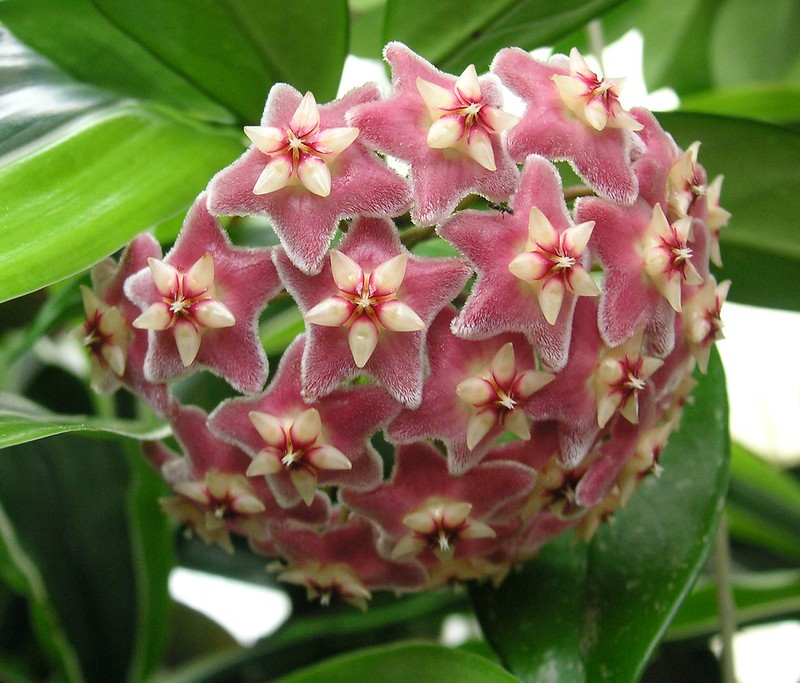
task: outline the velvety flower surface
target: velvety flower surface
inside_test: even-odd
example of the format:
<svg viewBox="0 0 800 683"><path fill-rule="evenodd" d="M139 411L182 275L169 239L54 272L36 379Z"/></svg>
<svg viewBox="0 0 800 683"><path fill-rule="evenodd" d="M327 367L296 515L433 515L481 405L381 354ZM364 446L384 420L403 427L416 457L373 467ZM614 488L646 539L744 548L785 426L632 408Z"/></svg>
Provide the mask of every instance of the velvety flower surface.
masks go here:
<svg viewBox="0 0 800 683"><path fill-rule="evenodd" d="M269 219L291 261L304 273L318 273L325 260L328 247L340 220L360 215L379 216L396 216L407 210L411 200L408 184L362 144L363 134L345 121L345 114L355 106L377 101L380 95L376 85L369 84L353 90L338 100L318 107L289 85L277 83L270 91L260 125L247 128L255 143L241 158L215 176L209 186L209 207L212 213L230 215L261 215ZM266 168L273 168L277 179L264 176Z"/></svg>
<svg viewBox="0 0 800 683"><path fill-rule="evenodd" d="M276 250L275 261L282 280L306 316L307 334L302 366L303 395L310 400L330 393L342 382L363 374L370 376L384 386L395 399L412 408L421 401L426 330L434 317L464 286L469 273L465 264L455 259L434 259L410 256L401 243L393 223L389 219L361 218L354 222L336 251L345 256L343 273L339 274L336 256L331 259L317 276L307 276L293 266L285 253ZM411 310L422 323L422 327L406 331L393 329L381 323L382 317L375 309L388 301L381 294L390 290L392 298ZM399 257L405 262L401 272L396 266L390 267L383 289L378 288L372 275L379 272L380 267ZM342 284L347 277L352 278L364 299L353 308L353 300L342 296ZM368 343L374 345L366 361L359 365L363 358L358 351L354 354L352 338L357 335L368 337ZM308 314L324 302L330 302L332 298L339 299L323 310L330 316L321 320ZM356 340L356 348L363 348L364 342Z"/></svg>
<svg viewBox="0 0 800 683"><path fill-rule="evenodd" d="M435 556L443 562L456 555L469 555L471 542L495 538L496 532L491 525L500 526L512 516L505 507L506 515L497 515L500 504L515 503L520 504L533 482L533 471L517 463L510 462L481 464L461 476L454 477L449 473L446 458L432 446L423 441L400 446L396 451L394 472L390 481L376 491L364 493L348 492L343 496L344 504L377 523L392 549L391 554L395 559L419 556L430 561Z"/></svg>
<svg viewBox="0 0 800 683"><path fill-rule="evenodd" d="M638 184L631 163L641 153L639 141L633 132L642 125L619 106L616 96L616 85L599 78L576 59L569 60L558 54L546 63L542 63L520 48L507 48L500 51L490 68L510 90L523 99L527 107L521 121L509 132L508 147L513 159L521 161L530 154L540 154L552 160L569 161L576 173L600 194L623 204L631 204L637 198Z"/></svg>
<svg viewBox="0 0 800 683"><path fill-rule="evenodd" d="M424 585L425 573L418 563L410 561L400 562L385 559L377 551L377 529L363 517L354 516L342 523L335 521L322 533L304 526L290 523L277 525L272 528L276 546L285 562L277 566L279 580L307 587L309 598L316 599L327 605L334 596L365 610L372 590L383 589L402 591L417 589Z"/></svg>
<svg viewBox="0 0 800 683"><path fill-rule="evenodd" d="M148 260L149 268L131 277L126 284L126 293L143 311L133 326L150 330L148 354L145 360L145 374L150 381L163 382L205 368L224 378L237 390L252 393L262 388L267 376L267 361L258 334L258 318L268 302L281 288L271 257L271 250L235 247L206 208L205 195L201 195L190 211L174 247L162 260L154 258Z"/></svg>
<svg viewBox="0 0 800 683"><path fill-rule="evenodd" d="M291 507L303 499L308 505L313 501L318 487L337 486L364 490L374 488L382 482L383 466L380 458L367 440L399 411L399 406L382 388L362 385L340 388L308 405L302 397L301 364L305 342L301 336L285 352L275 376L265 392L255 397L229 399L219 406L210 417L209 424L215 434L241 447L252 459L247 468L250 477L264 477L282 506Z"/></svg>
<svg viewBox="0 0 800 683"><path fill-rule="evenodd" d="M118 263L109 257L95 265L92 271L92 290L82 289L86 320L75 332L75 336L89 350L92 374L92 387L102 393L108 393L123 385L138 393L159 415L168 411L169 397L166 386L153 383L146 378L143 368L148 346L147 331L136 329L132 324L141 311L124 293L124 284L129 277L146 266L148 258L160 257L162 251L157 241L150 234L143 234L136 237L125 249Z"/></svg>
<svg viewBox="0 0 800 683"><path fill-rule="evenodd" d="M477 78L473 69L467 71L459 78L442 72L401 43L391 43L384 49L384 57L392 69L392 94L387 100L359 105L348 114L348 123L359 128L362 139L380 151L410 164L414 198L411 214L412 220L419 225L435 224L447 216L461 198L470 193L477 193L493 201L505 201L513 191L518 173L501 141L501 133L516 122L501 109L500 87L492 77Z"/></svg>
<svg viewBox="0 0 800 683"><path fill-rule="evenodd" d="M453 324L454 334L468 338L484 338L506 332L521 332L526 336L548 369L557 370L566 364L575 302L579 294L596 294L600 291L585 284L588 278L589 253L573 243L568 253L557 254L559 237L575 228L564 202L560 178L552 165L541 157L532 156L527 159L519 187L510 204L513 214L472 210L459 212L440 227L439 233L471 261L477 272L477 279L467 302ZM532 254L531 238L531 215L546 226L546 238L541 239L543 248ZM582 273L573 286L568 278L554 277L551 268L560 257L568 268ZM552 291L557 292L557 301L553 298Z"/></svg>
<svg viewBox="0 0 800 683"><path fill-rule="evenodd" d="M447 307L434 319L428 338L430 374L425 380L422 402L418 409L406 409L389 425L388 434L391 439L402 442L416 441L422 438L440 438L447 444L449 469L453 473L461 473L479 462L500 434L507 431L524 440L530 439L529 419L522 408L532 394L552 380L552 374L536 370L532 351L525 337L518 334L501 334L486 340L464 340L452 334L450 324L457 311L452 307Z"/></svg>

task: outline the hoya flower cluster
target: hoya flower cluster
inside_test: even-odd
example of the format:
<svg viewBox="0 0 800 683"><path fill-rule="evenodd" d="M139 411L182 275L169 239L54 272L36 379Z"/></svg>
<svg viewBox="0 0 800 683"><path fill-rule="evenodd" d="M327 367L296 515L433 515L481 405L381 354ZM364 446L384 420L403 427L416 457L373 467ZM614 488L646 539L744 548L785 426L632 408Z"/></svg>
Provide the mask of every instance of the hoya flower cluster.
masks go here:
<svg viewBox="0 0 800 683"><path fill-rule="evenodd" d="M483 78L470 66L459 77L443 73L400 43L384 50L393 75L389 98L368 84L327 105L282 83L271 88L261 123L244 129L253 146L214 178L189 212L175 245L165 256L149 234L137 237L118 262L104 261L93 270L94 290L84 289L86 319L79 336L91 354L93 386L104 392L124 384L170 422L180 453L161 443L146 443L145 452L175 492L162 506L204 540L232 551L231 534L243 536L283 579L326 603L335 596L363 608L375 590L414 591L483 577L497 581L555 535L574 528L583 540L630 498L642 477L659 471L659 455L691 390L694 365L705 371L711 346L721 334L720 311L729 283L716 284L708 261L719 262L718 233L730 217L719 205L721 177L709 184L695 145L681 151L648 111L621 107L618 82L595 75L577 51L541 63L519 48L502 49ZM259 320L272 299L292 297L305 319L305 332L287 348L268 387L267 359L259 338ZM244 394L224 401L210 415L173 397L171 381L207 369ZM219 217L265 216L281 241L278 248L233 247ZM447 241L456 257L417 256L408 249L425 239ZM501 83L525 102L521 117L503 110ZM567 162L582 182L563 187L557 162ZM374 444L379 433L394 451L380 455Z"/></svg>

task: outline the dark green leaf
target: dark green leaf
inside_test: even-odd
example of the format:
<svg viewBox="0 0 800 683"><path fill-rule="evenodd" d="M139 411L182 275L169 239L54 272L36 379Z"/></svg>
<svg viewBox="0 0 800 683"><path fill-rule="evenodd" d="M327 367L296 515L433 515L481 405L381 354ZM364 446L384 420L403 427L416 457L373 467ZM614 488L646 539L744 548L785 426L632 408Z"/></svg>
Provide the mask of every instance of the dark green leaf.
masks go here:
<svg viewBox="0 0 800 683"><path fill-rule="evenodd" d="M323 101L335 97L345 55L347 20L344 1L319 3L305 0L288 3L281 0L194 0L187 2L180 0L133 2L126 0L92 0L99 10L116 26L200 91L235 113L241 121L253 124L259 121L269 87L276 81L285 81L304 91L311 90Z"/></svg>
<svg viewBox="0 0 800 683"><path fill-rule="evenodd" d="M499 666L483 658L465 651L448 649L442 646L424 643L413 643L384 646L344 655L280 679L280 683L315 683L323 680L329 683L350 683L354 681L380 681L384 683L405 683L412 681L419 683L440 683L444 681L457 681L461 683L512 683L518 680Z"/></svg>
<svg viewBox="0 0 800 683"><path fill-rule="evenodd" d="M676 112L659 114L659 120L683 148L697 140L702 140L699 159L713 179L718 173L725 176L721 204L734 215L721 234L724 268L719 271L719 277L733 280L729 298L742 303L779 308L800 309L800 226L796 219L800 209L800 133L774 125L742 119Z"/></svg>
<svg viewBox="0 0 800 683"><path fill-rule="evenodd" d="M446 71L459 73L472 62L480 72L487 69L495 54L503 47L516 46L528 49L549 45L588 21L606 12L625 0L562 0L556 3L546 0L498 0L492 3L481 0L450 0L435 2L424 0L388 0L384 28L384 41L399 40Z"/></svg>
<svg viewBox="0 0 800 683"><path fill-rule="evenodd" d="M590 545L582 546L563 538L547 546L519 574L512 574L498 590L481 586L472 593L484 633L511 671L527 681L568 680L573 682L607 680L618 682L636 681L678 607L696 579L708 553L724 498L728 468L727 408L723 370L715 353L706 376L701 378L692 405L686 406L679 431L673 434L661 457L665 473L657 480L646 480L628 507L617 514L614 523L600 529Z"/></svg>
<svg viewBox="0 0 800 683"><path fill-rule="evenodd" d="M129 106L114 110L91 122L83 119L81 127L66 137L0 168L0 196L4 205L0 222L0 302L57 281L82 270L121 247L136 234L186 208L213 174L243 150L237 138L170 117L153 109Z"/></svg>
<svg viewBox="0 0 800 683"><path fill-rule="evenodd" d="M732 585L733 597L736 608L737 623L741 625L789 617L800 614L800 571L776 571L771 572L737 575L732 576ZM682 605L667 635L668 639L694 638L715 633L719 627L717 610L716 583L707 579L701 579Z"/></svg>
<svg viewBox="0 0 800 683"><path fill-rule="evenodd" d="M117 443L99 440L89 441L73 436L63 436L35 444L26 444L0 450L0 499L4 518L0 535L1 550L12 563L0 563L6 573L15 572L27 580L12 584L32 601L37 632L45 646L51 648L65 678L72 681L82 680L104 682L126 680L134 654L141 615L140 586L135 555L131 551L131 537L127 512L127 498L132 475Z"/></svg>
<svg viewBox="0 0 800 683"><path fill-rule="evenodd" d="M169 435L170 429L168 425L154 417L136 420L53 414L18 396L0 391L0 448L22 444L60 434L75 432L102 432L144 440L151 440L163 438Z"/></svg>
<svg viewBox="0 0 800 683"><path fill-rule="evenodd" d="M143 680L160 667L169 632L172 603L168 589L169 575L176 562L171 521L162 511L157 500L167 492L167 487L160 475L143 458L140 448L132 442L124 441L132 481L128 503L128 515L131 540L131 559L136 568L137 592L137 631L130 677L131 681Z"/></svg>

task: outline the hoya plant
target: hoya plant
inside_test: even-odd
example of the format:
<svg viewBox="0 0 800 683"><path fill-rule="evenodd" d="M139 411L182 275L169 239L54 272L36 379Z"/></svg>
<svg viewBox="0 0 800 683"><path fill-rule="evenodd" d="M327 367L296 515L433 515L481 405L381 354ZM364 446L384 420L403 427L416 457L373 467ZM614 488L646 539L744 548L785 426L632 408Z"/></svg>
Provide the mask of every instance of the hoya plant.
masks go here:
<svg viewBox="0 0 800 683"><path fill-rule="evenodd" d="M2 0L0 4L0 326L0 679L12 681L190 681L309 680L614 681L700 679L735 681L730 644L737 624L791 616L800 592L800 483L729 440L725 379L715 344L722 336L726 300L773 308L800 308L796 216L800 210L800 50L791 29L800 18L798 2L780 0L768 16L744 0L547 2L406 1ZM180 565L269 587L288 595L293 613L278 630L249 647L238 646L219 626L170 599L166 578ZM666 113L625 102L625 73L604 73L603 46L635 28L643 35L645 82L674 89L681 108ZM383 60L386 82L339 87L347 55ZM474 637L456 649L442 642L443 623L455 614L473 627ZM719 660L708 646L715 633L723 637Z"/></svg>

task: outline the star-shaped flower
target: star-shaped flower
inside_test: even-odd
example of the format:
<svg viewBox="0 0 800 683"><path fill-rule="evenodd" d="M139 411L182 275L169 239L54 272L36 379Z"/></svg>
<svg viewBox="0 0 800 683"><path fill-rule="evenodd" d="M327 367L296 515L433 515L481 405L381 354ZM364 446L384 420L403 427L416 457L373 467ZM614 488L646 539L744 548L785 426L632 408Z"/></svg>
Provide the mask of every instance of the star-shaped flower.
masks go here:
<svg viewBox="0 0 800 683"><path fill-rule="evenodd" d="M450 329L450 322L456 314L456 308L449 306L434 319L428 338L430 374L425 380L422 403L418 409L404 411L390 424L388 435L392 440L406 442L435 437L444 441L448 449L448 465L451 472L459 474L469 469L480 461L498 436L507 431L524 440L530 439L530 421L523 408L526 401L539 389L553 379L552 374L536 370L532 350L524 336L517 334L502 334L486 340L465 340L454 336Z"/></svg>
<svg viewBox="0 0 800 683"><path fill-rule="evenodd" d="M452 211L461 197L474 192L495 201L505 201L514 189L518 172L504 148L500 133L514 125L517 119L502 110L500 85L490 76L478 79L474 67L468 68L459 78L443 73L402 44L394 42L386 46L383 55L392 68L392 95L388 100L360 105L348 113L348 121L359 128L362 139L380 151L410 163L414 197L411 218L418 225L436 224Z"/></svg>
<svg viewBox="0 0 800 683"><path fill-rule="evenodd" d="M722 330L721 309L726 299L731 283L730 279L717 284L710 275L708 280L687 301L684 312L685 332L691 353L697 361L702 372L706 374L711 347L717 340L724 338Z"/></svg>
<svg viewBox="0 0 800 683"><path fill-rule="evenodd" d="M165 386L152 383L145 378L143 367L148 344L146 331L136 329L131 325L141 311L124 294L124 282L133 274L145 267L148 258L161 256L159 243L150 234L143 234L136 237L124 251L118 263L111 258L105 259L94 266L91 273L93 289L81 288L86 318L84 323L73 332L76 337L88 350L90 355L93 388L102 393L109 393L124 385L144 399L157 413L163 414L169 410L169 395Z"/></svg>
<svg viewBox="0 0 800 683"><path fill-rule="evenodd" d="M218 436L239 446L253 459L247 466L248 476L255 477L264 475L278 502L285 507L295 506L301 499L310 505L319 487L335 485L360 490L375 488L382 480L382 461L369 442L370 436L381 429L399 410L397 403L379 387L361 385L341 388L309 405L303 401L301 389L301 361L306 340L301 335L286 351L267 391L255 397L229 399L219 406L209 418L210 429Z"/></svg>
<svg viewBox="0 0 800 683"><path fill-rule="evenodd" d="M509 512L509 504L520 504L532 488L535 476L533 470L514 462L496 462L481 464L456 478L449 473L446 458L426 441L400 445L395 452L395 469L391 479L376 490L364 493L345 492L342 497L346 506L377 523L392 548L392 556L397 559L432 553L442 562L453 556L454 551L460 556L470 556L472 547L496 536L493 527L507 521L514 514ZM506 516L496 514L501 507Z"/></svg>
<svg viewBox="0 0 800 683"><path fill-rule="evenodd" d="M245 128L254 144L242 157L214 177L209 186L209 208L213 214L244 215L261 215L269 219L291 261L306 274L318 273L322 266L331 240L340 220L360 215L379 216L396 216L407 210L411 200L408 184L362 144L358 130L345 122L345 113L354 106L380 100L377 86L369 84L353 90L338 100L318 107L310 93L304 97L288 84L276 84L270 91L260 125Z"/></svg>
<svg viewBox="0 0 800 683"><path fill-rule="evenodd" d="M627 208L603 199L592 197L579 199L576 203L575 213L578 221L594 220L595 226L590 244L604 268L603 294L600 304L599 329L604 341L612 348L623 344L644 328L649 353L662 357L673 351L675 339L675 310L645 270L646 250L659 245L650 238L658 233L654 226L661 223L657 210L641 198ZM692 262L698 262L696 253Z"/></svg>
<svg viewBox="0 0 800 683"><path fill-rule="evenodd" d="M411 561L391 561L380 556L377 551L377 530L369 521L357 515L351 515L346 522L332 521L321 534L309 526L293 523L278 523L272 529L276 545L285 563L273 567L280 572L277 578L282 581L307 587L309 599L319 599L323 605L328 605L334 596L364 610L373 590L382 589L401 591L420 589L425 581L425 572L418 563Z"/></svg>
<svg viewBox="0 0 800 683"><path fill-rule="evenodd" d="M542 63L520 48L505 48L498 53L491 67L505 85L526 102L527 108L521 121L508 134L508 149L515 160L522 161L531 153L541 154L553 160L568 160L579 176L600 194L623 204L631 204L638 194L638 182L631 166L632 159L639 154L640 143L633 131L641 128L641 124L618 105L616 82L598 78L576 51L568 61L564 55L554 55L548 63Z"/></svg>
<svg viewBox="0 0 800 683"><path fill-rule="evenodd" d="M206 541L216 542L226 549L232 550L228 532L232 531L245 535L262 544L269 543L267 523L271 519L291 518L314 524L322 523L328 516L327 496L317 495L312 506L300 505L287 510L278 505L264 482L258 479L248 479L244 473L250 461L247 455L237 447L214 436L207 427L205 412L195 407L174 405L170 420L174 435L184 454L177 454L161 442L147 442L143 445L145 454L178 495L178 499L169 499L164 504L167 509L193 528Z"/></svg>
<svg viewBox="0 0 800 683"><path fill-rule="evenodd" d="M598 291L587 272L591 254L584 248L592 225L574 226L564 203L560 178L554 166L541 157L532 156L527 159L518 191L512 199L513 214L469 210L460 212L441 226L438 232L474 264L478 277L471 294L453 326L454 334L467 338L485 338L504 332L520 332L526 335L548 369L556 370L564 366L572 328L571 321L576 299L581 295L597 295Z"/></svg>
<svg viewBox="0 0 800 683"><path fill-rule="evenodd" d="M303 390L306 399L311 400L330 393L342 382L363 373L371 376L383 385L400 402L410 407L419 405L421 397L425 339L428 327L436 314L461 291L469 275L469 268L457 259L430 259L409 255L401 243L393 223L389 219L358 218L318 276L306 276L292 265L285 252L275 251L275 262L282 280L302 310L307 320L307 337L302 366Z"/></svg>
<svg viewBox="0 0 800 683"><path fill-rule="evenodd" d="M252 393L262 389L267 373L267 361L258 334L258 317L268 301L282 288L270 256L272 250L234 247L215 219L208 212L205 205L205 195L201 195L188 214L175 245L163 260L148 258L149 268L131 277L126 284L125 293L144 311L134 323L136 327L150 330L148 353L145 362L145 375L154 382L164 382L204 367L224 378L237 390Z"/></svg>

